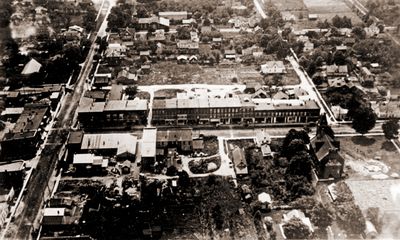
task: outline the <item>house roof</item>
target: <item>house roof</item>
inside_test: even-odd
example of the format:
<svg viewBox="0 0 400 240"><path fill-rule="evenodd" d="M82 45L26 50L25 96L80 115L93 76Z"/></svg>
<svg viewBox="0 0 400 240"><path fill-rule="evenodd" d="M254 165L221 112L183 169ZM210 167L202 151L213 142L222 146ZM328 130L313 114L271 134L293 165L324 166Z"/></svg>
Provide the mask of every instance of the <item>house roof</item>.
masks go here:
<svg viewBox="0 0 400 240"><path fill-rule="evenodd" d="M42 66L40 63L33 58L24 66L24 67L21 73L23 75L28 75L39 72Z"/></svg>
<svg viewBox="0 0 400 240"><path fill-rule="evenodd" d="M259 194L258 197L258 201L260 201L262 203L270 203L268 204L272 203L272 199L270 195L264 192L263 192Z"/></svg>
<svg viewBox="0 0 400 240"><path fill-rule="evenodd" d="M44 215L45 217L54 216L64 216L65 208L45 208L44 211Z"/></svg>
<svg viewBox="0 0 400 240"><path fill-rule="evenodd" d="M284 65L283 61L267 61L265 64L261 65L261 71L265 73L283 73L287 70L286 69Z"/></svg>
<svg viewBox="0 0 400 240"><path fill-rule="evenodd" d="M194 42L189 40L179 40L177 43L177 47L181 49L197 49L199 48L199 44L198 42Z"/></svg>
<svg viewBox="0 0 400 240"><path fill-rule="evenodd" d="M245 156L244 151L242 148L236 147L232 150L232 158L234 165L236 173L237 174L248 174L247 164Z"/></svg>
<svg viewBox="0 0 400 240"><path fill-rule="evenodd" d="M159 12L159 16L165 17L170 16L187 16L188 14L188 12L186 11L167 11L165 12Z"/></svg>
<svg viewBox="0 0 400 240"><path fill-rule="evenodd" d="M289 99L289 96L285 93L282 91L278 91L278 92L274 94L272 98L275 99Z"/></svg>
<svg viewBox="0 0 400 240"><path fill-rule="evenodd" d="M326 69L326 71L328 74L333 73L346 73L347 75L348 71L347 65L328 65Z"/></svg>

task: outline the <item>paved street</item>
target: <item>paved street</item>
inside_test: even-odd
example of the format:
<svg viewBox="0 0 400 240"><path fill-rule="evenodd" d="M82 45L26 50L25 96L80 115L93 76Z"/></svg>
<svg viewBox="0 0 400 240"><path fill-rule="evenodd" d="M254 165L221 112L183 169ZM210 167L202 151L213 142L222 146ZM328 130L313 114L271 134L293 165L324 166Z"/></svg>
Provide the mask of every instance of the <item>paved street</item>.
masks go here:
<svg viewBox="0 0 400 240"><path fill-rule="evenodd" d="M45 200L49 199L54 182L50 180L54 178L56 164L59 159L59 155L63 144L66 140L68 132L67 131L71 126L79 101L85 90L84 88L86 79L88 77L92 64L95 51L95 46L94 42L96 38L92 39L92 44L86 59L82 65L82 68L74 88L74 92L66 94L61 103L61 108L58 115L56 116L57 120L54 125L54 129L50 130L46 140L37 165L33 170L31 178L26 187L27 191L26 195L24 196L20 205L21 210L16 210L19 214L15 216L14 221L9 224L4 231L1 239L32 239L31 232L39 227L39 223L41 216L41 210ZM104 4L102 8L107 7L108 14L113 4ZM103 26L103 32L98 33L102 34L106 31ZM106 22L106 17L102 25ZM110 1L115 2L112 0L105 0Z"/></svg>

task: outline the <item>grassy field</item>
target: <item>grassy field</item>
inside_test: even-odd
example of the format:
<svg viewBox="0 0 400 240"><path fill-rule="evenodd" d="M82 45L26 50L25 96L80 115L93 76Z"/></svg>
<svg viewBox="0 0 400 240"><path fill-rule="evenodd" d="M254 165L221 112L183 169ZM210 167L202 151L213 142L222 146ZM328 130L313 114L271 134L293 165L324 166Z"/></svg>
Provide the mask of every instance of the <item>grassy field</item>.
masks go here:
<svg viewBox="0 0 400 240"><path fill-rule="evenodd" d="M301 0L272 0L271 2L281 11L292 11L299 10L307 8L306 7L303 1Z"/></svg>
<svg viewBox="0 0 400 240"><path fill-rule="evenodd" d="M353 24L362 22L361 21L361 20L346 4L343 0L304 0L304 4L305 4L309 12L309 14L318 14L318 20L323 21L326 19L329 21L336 15L340 16L341 17L345 16L351 18Z"/></svg>

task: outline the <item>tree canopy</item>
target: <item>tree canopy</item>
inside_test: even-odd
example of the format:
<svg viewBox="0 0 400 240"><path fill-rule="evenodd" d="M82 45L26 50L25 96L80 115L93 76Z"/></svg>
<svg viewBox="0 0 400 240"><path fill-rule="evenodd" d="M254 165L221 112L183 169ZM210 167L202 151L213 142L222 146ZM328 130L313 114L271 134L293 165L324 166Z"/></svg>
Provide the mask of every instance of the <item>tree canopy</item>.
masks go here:
<svg viewBox="0 0 400 240"><path fill-rule="evenodd" d="M375 126L376 120L376 115L373 110L369 107L361 106L363 107L360 107L355 110L354 111L352 115L353 120L352 121L352 128L357 132L361 134L365 134Z"/></svg>
<svg viewBox="0 0 400 240"><path fill-rule="evenodd" d="M300 219L296 218L292 218L289 222L283 225L283 227L284 233L288 240L289 239L308 239L311 234L309 227L304 224L303 223Z"/></svg>
<svg viewBox="0 0 400 240"><path fill-rule="evenodd" d="M311 222L315 225L324 229L332 224L333 220L333 214L330 210L326 208L320 203L319 203L313 207L310 212L310 216Z"/></svg>
<svg viewBox="0 0 400 240"><path fill-rule="evenodd" d="M391 139L395 139L397 136L399 132L398 133L399 127L398 120L396 119L391 119L387 121L382 125L382 129L386 138L389 140Z"/></svg>

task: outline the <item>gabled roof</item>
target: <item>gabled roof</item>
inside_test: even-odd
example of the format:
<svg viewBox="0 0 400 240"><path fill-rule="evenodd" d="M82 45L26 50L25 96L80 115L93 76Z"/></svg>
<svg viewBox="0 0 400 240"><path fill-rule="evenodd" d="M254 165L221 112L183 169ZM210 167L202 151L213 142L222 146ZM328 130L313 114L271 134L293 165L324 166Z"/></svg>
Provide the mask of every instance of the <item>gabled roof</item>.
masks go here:
<svg viewBox="0 0 400 240"><path fill-rule="evenodd" d="M42 66L39 62L32 58L24 67L21 73L23 75L28 75L39 72Z"/></svg>
<svg viewBox="0 0 400 240"><path fill-rule="evenodd" d="M232 150L232 158L234 165L236 173L237 174L248 174L247 164L245 156L243 149L237 147Z"/></svg>

